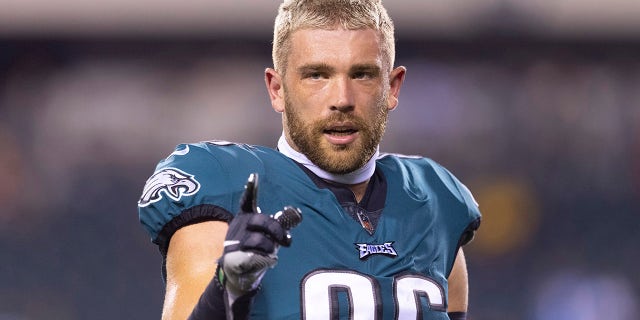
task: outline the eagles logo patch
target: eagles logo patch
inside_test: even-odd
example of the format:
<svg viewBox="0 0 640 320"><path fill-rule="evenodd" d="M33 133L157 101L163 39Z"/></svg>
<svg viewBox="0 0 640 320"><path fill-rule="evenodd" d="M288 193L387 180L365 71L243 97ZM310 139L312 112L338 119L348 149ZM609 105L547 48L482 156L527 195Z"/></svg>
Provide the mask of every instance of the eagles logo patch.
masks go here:
<svg viewBox="0 0 640 320"><path fill-rule="evenodd" d="M143 190L143 194L138 202L138 207L145 207L162 199L163 194L175 201L179 201L182 196L189 196L195 194L200 189L200 184L194 177L194 176L175 168L167 168L153 174L147 181Z"/></svg>
<svg viewBox="0 0 640 320"><path fill-rule="evenodd" d="M393 258L397 257L398 255L396 251L393 247L393 242L387 242L383 244L377 244L357 243L355 244L359 252L359 257L361 260L365 260L373 255L380 254L388 257Z"/></svg>

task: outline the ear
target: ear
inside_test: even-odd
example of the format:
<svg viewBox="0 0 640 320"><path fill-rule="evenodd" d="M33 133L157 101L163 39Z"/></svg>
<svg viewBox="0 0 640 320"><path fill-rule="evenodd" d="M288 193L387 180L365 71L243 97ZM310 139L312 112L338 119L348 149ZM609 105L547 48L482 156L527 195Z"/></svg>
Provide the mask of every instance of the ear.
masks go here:
<svg viewBox="0 0 640 320"><path fill-rule="evenodd" d="M397 107L398 103L399 92L404 80L406 72L406 68L402 66L398 66L390 73L389 82L390 88L389 93L387 99L387 106L389 110L393 110Z"/></svg>
<svg viewBox="0 0 640 320"><path fill-rule="evenodd" d="M272 107L275 111L280 113L284 112L284 105L285 107L284 96L282 78L278 72L271 68L267 68L265 71L265 82L269 95L271 101Z"/></svg>

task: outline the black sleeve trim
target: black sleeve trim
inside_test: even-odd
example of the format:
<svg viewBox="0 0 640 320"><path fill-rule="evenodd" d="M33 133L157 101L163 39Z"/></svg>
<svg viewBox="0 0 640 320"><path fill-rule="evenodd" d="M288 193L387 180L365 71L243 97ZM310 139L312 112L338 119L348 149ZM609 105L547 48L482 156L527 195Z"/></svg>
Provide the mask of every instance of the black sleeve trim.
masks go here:
<svg viewBox="0 0 640 320"><path fill-rule="evenodd" d="M462 233L458 242L455 252L454 258L449 266L446 274L447 278L448 278L455 262L455 258L457 255L461 247L467 244L474 238L476 230L480 227L481 221L481 217L478 218L471 222L465 229Z"/></svg>
<svg viewBox="0 0 640 320"><path fill-rule="evenodd" d="M158 245L163 258L167 253L170 239L177 230L186 226L206 221L222 221L229 222L233 217L233 215L223 208L215 205L203 204L185 210L168 222L159 233L154 243Z"/></svg>
<svg viewBox="0 0 640 320"><path fill-rule="evenodd" d="M463 232L460 239L458 244L458 248L463 246L467 244L473 240L476 231L480 226L481 222L481 218L477 218L477 219L470 223L467 227Z"/></svg>
<svg viewBox="0 0 640 320"><path fill-rule="evenodd" d="M220 221L229 222L233 217L233 215L225 209L216 205L202 204L185 210L168 222L159 233L157 238L153 242L158 245L162 258L162 274L163 280L166 280L166 257L170 240L174 233L181 228L190 225L207 221Z"/></svg>

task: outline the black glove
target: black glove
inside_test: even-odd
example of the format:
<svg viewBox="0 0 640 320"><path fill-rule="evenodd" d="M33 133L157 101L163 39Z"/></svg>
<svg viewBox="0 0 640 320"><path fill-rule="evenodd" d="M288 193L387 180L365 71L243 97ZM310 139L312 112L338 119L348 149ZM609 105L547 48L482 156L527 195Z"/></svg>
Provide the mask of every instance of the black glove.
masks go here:
<svg viewBox="0 0 640 320"><path fill-rule="evenodd" d="M291 243L291 236L288 230L300 222L302 217L298 208L286 207L281 211L272 216L261 214L257 204L258 174L251 174L246 185L240 204L240 211L231 222L225 239L223 255L219 261L219 265L223 274L222 283L227 291L232 295L239 296L257 289L262 278L268 269L277 263L277 253L279 246L288 247Z"/></svg>

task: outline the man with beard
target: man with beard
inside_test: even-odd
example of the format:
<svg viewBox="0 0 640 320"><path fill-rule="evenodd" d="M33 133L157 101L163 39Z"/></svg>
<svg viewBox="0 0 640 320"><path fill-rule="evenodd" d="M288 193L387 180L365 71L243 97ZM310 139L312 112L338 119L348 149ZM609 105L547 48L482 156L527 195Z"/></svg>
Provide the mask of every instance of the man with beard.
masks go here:
<svg viewBox="0 0 640 320"><path fill-rule="evenodd" d="M141 221L162 253L166 290L163 319L266 319L466 319L468 285L465 260L461 247L471 239L480 222L478 207L467 188L444 168L427 158L382 154L378 150L389 112L397 106L399 93L406 71L404 67L394 67L393 23L379 0L286 0L280 7L275 23L273 50L274 67L265 70L265 80L273 109L282 114L283 130L277 149L224 142L209 142L180 145L170 156L159 163L138 204Z"/></svg>

